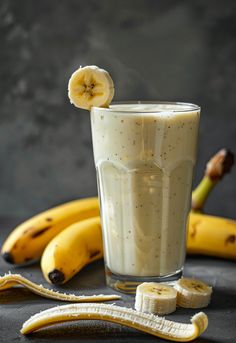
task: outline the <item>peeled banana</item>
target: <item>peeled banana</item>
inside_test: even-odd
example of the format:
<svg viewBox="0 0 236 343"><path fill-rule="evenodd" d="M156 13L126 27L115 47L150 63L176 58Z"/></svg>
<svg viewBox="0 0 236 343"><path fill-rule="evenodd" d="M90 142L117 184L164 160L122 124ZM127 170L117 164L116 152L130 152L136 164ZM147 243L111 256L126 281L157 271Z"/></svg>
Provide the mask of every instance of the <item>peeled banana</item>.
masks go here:
<svg viewBox="0 0 236 343"><path fill-rule="evenodd" d="M71 225L53 238L44 250L41 261L41 268L44 276L47 281L54 284L61 284L66 282L83 268L87 264L102 257L103 255L100 217L95 217L93 218L87 219Z"/></svg>
<svg viewBox="0 0 236 343"><path fill-rule="evenodd" d="M188 324L171 321L161 317L150 314L139 312L129 308L112 305L102 304L72 304L70 305L58 306L41 312L36 314L27 320L22 326L21 333L25 335L33 332L39 329L50 326L57 323L80 320L102 320L116 323L133 328L158 337L172 341L183 342L188 342L194 340L204 332L208 325L208 318L206 314L202 312L195 314L191 319L192 324Z"/></svg>
<svg viewBox="0 0 236 343"><path fill-rule="evenodd" d="M146 282L139 285L136 290L135 304L135 308L137 311L161 315L168 314L174 312L176 309L177 295L177 291L173 287L159 283L151 282Z"/></svg>
<svg viewBox="0 0 236 343"><path fill-rule="evenodd" d="M88 66L84 67L81 67L73 73L69 81L68 88L68 95L71 103L80 108L90 110L92 106L101 107L108 107L114 95L114 86L112 78L106 70L98 68L97 66Z"/></svg>
<svg viewBox="0 0 236 343"><path fill-rule="evenodd" d="M188 308L201 308L206 307L209 305L211 298L212 291L212 287L209 286L203 282L199 280L188 278L181 278L175 283L174 287L177 291L177 305L181 307Z"/></svg>
<svg viewBox="0 0 236 343"><path fill-rule="evenodd" d="M6 261L13 264L19 264L39 259L41 256L46 245L60 232L70 225L81 220L97 216L99 215L99 204L97 198L87 198L85 199L72 201L48 210L37 215L23 223L14 229L3 244L1 254Z"/></svg>

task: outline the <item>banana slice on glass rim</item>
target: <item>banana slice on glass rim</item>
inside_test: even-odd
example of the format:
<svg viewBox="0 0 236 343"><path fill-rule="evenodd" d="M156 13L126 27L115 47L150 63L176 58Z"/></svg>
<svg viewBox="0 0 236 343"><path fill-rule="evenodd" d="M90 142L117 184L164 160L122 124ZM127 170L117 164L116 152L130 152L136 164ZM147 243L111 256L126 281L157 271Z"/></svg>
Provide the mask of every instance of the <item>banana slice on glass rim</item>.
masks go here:
<svg viewBox="0 0 236 343"><path fill-rule="evenodd" d="M206 307L209 305L211 298L212 291L212 287L209 286L203 282L199 280L191 278L181 278L175 283L174 287L177 291L178 292L177 297L177 305L181 307L188 308L201 308Z"/></svg>
<svg viewBox="0 0 236 343"><path fill-rule="evenodd" d="M73 104L77 107L83 109L90 110L93 106L98 107L108 107L113 98L114 94L114 84L112 79L109 73L105 70L93 65L89 66L81 67L74 72L71 77L68 84L68 95L71 102Z"/></svg>
<svg viewBox="0 0 236 343"><path fill-rule="evenodd" d="M137 287L136 291L135 304L135 308L137 311L161 315L172 313L176 310L177 296L177 291L172 287L164 284L152 282L144 282Z"/></svg>

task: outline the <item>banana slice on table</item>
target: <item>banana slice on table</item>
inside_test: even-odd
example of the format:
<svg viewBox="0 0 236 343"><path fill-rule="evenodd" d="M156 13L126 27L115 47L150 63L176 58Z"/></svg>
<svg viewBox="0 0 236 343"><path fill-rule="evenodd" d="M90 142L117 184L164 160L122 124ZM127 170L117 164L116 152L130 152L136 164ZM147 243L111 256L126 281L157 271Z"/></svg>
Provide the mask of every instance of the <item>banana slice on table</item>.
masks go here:
<svg viewBox="0 0 236 343"><path fill-rule="evenodd" d="M174 287L177 291L178 292L177 297L177 305L181 307L188 308L200 308L207 307L211 300L212 288L203 282L199 280L190 278L180 278L176 283Z"/></svg>
<svg viewBox="0 0 236 343"><path fill-rule="evenodd" d="M171 313L175 311L176 309L177 295L177 291L173 287L159 283L151 282L146 282L139 285L136 290L135 307L137 311L149 313L162 315Z"/></svg>
<svg viewBox="0 0 236 343"><path fill-rule="evenodd" d="M84 67L81 67L73 73L69 81L68 88L68 95L70 100L72 104L79 108L90 110L92 106L99 107L108 107L114 95L114 84L112 79L108 72L95 66L88 66Z"/></svg>

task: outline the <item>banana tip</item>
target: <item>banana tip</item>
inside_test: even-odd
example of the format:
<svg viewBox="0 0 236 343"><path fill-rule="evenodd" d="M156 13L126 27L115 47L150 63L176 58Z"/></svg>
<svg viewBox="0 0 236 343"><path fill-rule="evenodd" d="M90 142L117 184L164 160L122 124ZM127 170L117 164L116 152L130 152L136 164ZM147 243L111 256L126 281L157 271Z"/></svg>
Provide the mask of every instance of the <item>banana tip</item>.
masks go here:
<svg viewBox="0 0 236 343"><path fill-rule="evenodd" d="M3 258L7 263L14 264L14 260L12 255L8 252L3 252L2 255Z"/></svg>
<svg viewBox="0 0 236 343"><path fill-rule="evenodd" d="M59 285L63 283L65 279L64 273L57 269L54 269L54 270L48 273L48 277L52 284Z"/></svg>

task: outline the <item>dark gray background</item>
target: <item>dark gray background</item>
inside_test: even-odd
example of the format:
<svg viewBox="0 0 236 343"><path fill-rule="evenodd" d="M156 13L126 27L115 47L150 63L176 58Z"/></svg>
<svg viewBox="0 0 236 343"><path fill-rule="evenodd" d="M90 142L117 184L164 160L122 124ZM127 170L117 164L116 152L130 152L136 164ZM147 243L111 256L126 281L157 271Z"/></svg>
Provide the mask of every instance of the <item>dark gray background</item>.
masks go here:
<svg viewBox="0 0 236 343"><path fill-rule="evenodd" d="M68 200L96 194L96 184L91 142L89 113L72 107L67 99L67 82L72 72L81 65L96 64L110 71L115 82L116 90L115 100L173 100L193 102L202 106L202 116L200 134L199 156L196 171L195 183L200 180L206 160L221 147L227 147L236 152L236 42L236 0L219 1L121 0L86 1L74 0L65 1L1 0L0 5L0 169L0 215L27 217L49 207ZM215 190L206 208L208 212L235 218L236 168Z"/></svg>

